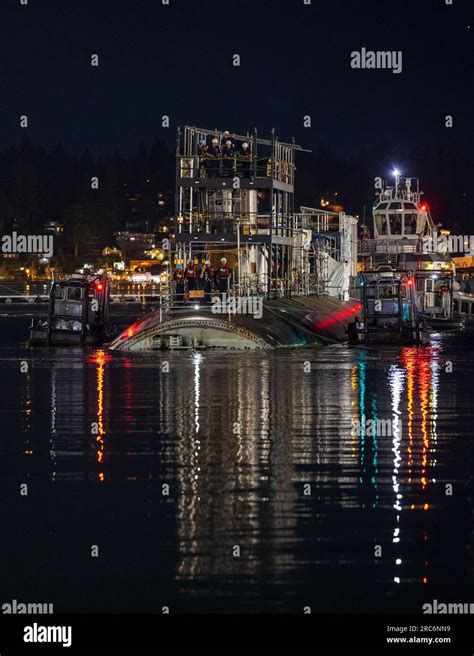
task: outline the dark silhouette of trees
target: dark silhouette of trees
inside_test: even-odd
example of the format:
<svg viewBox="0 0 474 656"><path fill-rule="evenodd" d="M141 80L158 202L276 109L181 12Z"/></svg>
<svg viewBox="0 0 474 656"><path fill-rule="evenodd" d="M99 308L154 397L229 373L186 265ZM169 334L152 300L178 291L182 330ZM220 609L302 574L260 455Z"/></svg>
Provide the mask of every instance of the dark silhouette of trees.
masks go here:
<svg viewBox="0 0 474 656"><path fill-rule="evenodd" d="M33 144L25 137L18 146L0 151L0 227L5 232L15 229L27 232L43 232L45 222L58 221L64 225L64 234L61 246L61 257L89 255L93 243L100 247L113 242L113 234L138 217L151 231L157 219L164 211L158 207L158 198L173 198L175 166L174 153L161 141L156 139L148 146L142 142L135 153L127 155L114 151L97 155L86 150L80 156L69 153L59 144L48 149ZM374 193L374 179L377 175L388 179L392 165L400 166L404 174L420 178L435 220L460 233L470 233L474 228L473 206L474 160L460 144L415 148L400 153L390 144L381 140L377 147L365 148L349 157L340 157L323 145L313 148L313 153L302 153L297 155L296 208L301 204L319 207L322 196L337 194L337 201L348 212L362 217L364 205L369 226ZM91 178L98 178L98 187L94 188Z"/></svg>

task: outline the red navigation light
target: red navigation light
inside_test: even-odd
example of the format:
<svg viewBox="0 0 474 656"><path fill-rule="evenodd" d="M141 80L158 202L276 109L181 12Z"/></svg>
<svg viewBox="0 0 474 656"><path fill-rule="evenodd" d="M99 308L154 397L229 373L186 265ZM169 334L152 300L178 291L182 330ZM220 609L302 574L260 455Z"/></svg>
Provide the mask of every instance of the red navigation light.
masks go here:
<svg viewBox="0 0 474 656"><path fill-rule="evenodd" d="M104 286L102 282L98 282L97 284L96 282L96 289L100 291L102 290Z"/></svg>
<svg viewBox="0 0 474 656"><path fill-rule="evenodd" d="M423 211L427 211L429 208L428 204L424 203L420 206L420 210Z"/></svg>

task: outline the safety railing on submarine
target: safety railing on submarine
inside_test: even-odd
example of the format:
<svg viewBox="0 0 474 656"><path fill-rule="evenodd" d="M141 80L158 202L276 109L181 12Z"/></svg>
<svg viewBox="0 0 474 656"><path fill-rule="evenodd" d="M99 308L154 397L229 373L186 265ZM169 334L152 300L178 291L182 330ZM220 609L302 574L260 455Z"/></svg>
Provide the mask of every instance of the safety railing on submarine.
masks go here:
<svg viewBox="0 0 474 656"><path fill-rule="evenodd" d="M258 296L267 299L283 299L292 296L300 296L323 295L327 294L326 282L315 274L307 273L295 273L289 277L272 277L270 281L270 291L268 275L255 273L241 275L238 281L232 281L226 293L227 297L237 297L246 298ZM172 310L177 316L181 312L187 312L192 309L212 311L212 306L215 299L222 294L216 290L211 291L212 301L205 303L203 299L191 298L187 291L177 295L175 284L171 283L167 289L160 292L158 305L153 308L153 312L158 313L160 323L162 323Z"/></svg>
<svg viewBox="0 0 474 656"><path fill-rule="evenodd" d="M241 178L258 179L272 179L272 161L269 157L259 158L251 157L247 158L241 157L236 153L228 157L222 155L217 157L207 156L198 156L180 157L179 174L181 178L202 179L223 178L236 176ZM281 160L276 160L273 166L273 180L293 186L294 182L295 167L292 163Z"/></svg>

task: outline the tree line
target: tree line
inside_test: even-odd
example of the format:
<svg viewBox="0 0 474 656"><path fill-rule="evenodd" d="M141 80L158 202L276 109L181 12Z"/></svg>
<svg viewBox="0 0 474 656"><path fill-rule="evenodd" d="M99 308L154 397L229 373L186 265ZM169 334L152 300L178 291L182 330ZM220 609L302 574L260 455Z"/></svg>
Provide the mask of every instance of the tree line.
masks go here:
<svg viewBox="0 0 474 656"><path fill-rule="evenodd" d="M139 197L143 214L152 222L156 215L156 197L158 192L173 195L175 170L174 151L158 138L148 145L141 143L134 153L124 154L117 150L105 153L93 153L87 150L80 154L69 153L61 144L49 148L33 144L25 137L20 144L0 151L0 229L5 233L15 228L28 232L41 232L46 221L60 221L64 226L64 249L70 254L76 254L91 235L101 243L112 243L114 232L123 228L130 215L130 197ZM473 221L474 160L460 146L452 145L414 149L398 153L396 163L389 161L387 153L393 153L392 145L381 143L378 147L366 148L350 156L338 155L325 146L316 146L311 153L297 153L296 207L302 204L319 208L322 196L342 205L347 212L363 217L364 205L368 226L375 194L374 181L375 176L388 177L394 163L408 176L418 177L435 220L460 233L474 229ZM94 185L92 178L98 178L98 184Z"/></svg>

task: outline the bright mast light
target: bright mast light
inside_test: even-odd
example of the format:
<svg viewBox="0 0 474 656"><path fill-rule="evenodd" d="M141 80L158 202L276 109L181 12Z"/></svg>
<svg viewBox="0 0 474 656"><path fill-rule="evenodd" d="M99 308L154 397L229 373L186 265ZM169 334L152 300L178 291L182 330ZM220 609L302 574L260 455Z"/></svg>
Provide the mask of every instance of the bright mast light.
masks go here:
<svg viewBox="0 0 474 656"><path fill-rule="evenodd" d="M398 189L400 178L400 172L398 169L394 169L393 172L394 177L395 175L395 193L397 197L398 195Z"/></svg>

